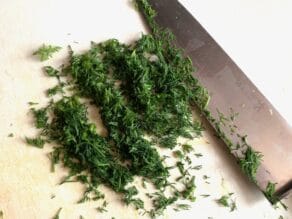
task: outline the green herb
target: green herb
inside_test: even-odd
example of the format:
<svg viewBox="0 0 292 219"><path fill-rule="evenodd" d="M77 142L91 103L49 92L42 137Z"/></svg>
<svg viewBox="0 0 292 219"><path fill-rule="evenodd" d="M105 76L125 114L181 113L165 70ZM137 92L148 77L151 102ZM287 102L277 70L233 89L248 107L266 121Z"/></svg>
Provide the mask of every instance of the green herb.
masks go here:
<svg viewBox="0 0 292 219"><path fill-rule="evenodd" d="M174 209L175 211L188 210L192 207L191 206L187 204L176 204Z"/></svg>
<svg viewBox="0 0 292 219"><path fill-rule="evenodd" d="M196 196L195 198L194 193L196 188L195 183L195 178L194 176L190 179L185 181L184 184L185 188L184 189L181 193L182 197L185 199L187 199L193 202L196 200Z"/></svg>
<svg viewBox="0 0 292 219"><path fill-rule="evenodd" d="M203 175L203 179L206 180L210 178L209 176L205 175Z"/></svg>
<svg viewBox="0 0 292 219"><path fill-rule="evenodd" d="M143 209L152 217L160 216L168 206L173 204L179 199L195 201L195 176L190 176L189 169L201 169L201 166L190 167L192 162L189 156L193 148L187 144L182 145L182 151L175 151L173 155L180 159L176 165L182 175L178 183L183 184L183 190L178 190L175 183L169 182L169 170L174 167L165 167L164 162L165 158L159 155L156 146L172 149L177 145L177 137L184 137L190 139L201 136L203 129L201 122L191 116L194 104L204 111L209 101L209 94L192 75L194 69L191 60L184 56L184 52L174 46L174 38L172 34L159 28L154 21L155 12L146 0L136 1L137 6L145 12L153 30L153 35L144 35L138 40L129 45L123 44L114 39L99 43L93 43L90 49L80 54L75 54L70 47L69 63L62 69L62 83L60 79L60 72L52 67L46 66L44 70L49 77L57 77L59 84L47 91L49 97L59 93L63 93L58 101L51 100L46 107L32 110L35 120L35 125L40 131L40 136L32 141L41 140L43 144L48 141L55 145L49 156L51 160L53 172L55 164L61 163L69 171L68 175L59 183L81 182L84 186L84 193L78 203L93 200L103 199L104 195L98 189L100 185L105 185L120 194L124 203L132 205L138 209ZM153 207L149 210L144 209L144 203L138 196L137 187L128 185L133 181L134 176L144 177L141 185L145 186L145 180L155 186L156 192L148 196L152 201ZM107 131L107 136L100 136L96 131L96 126L88 121L87 105L80 97L89 99L92 105L98 108L104 126ZM45 46L37 54L44 60L52 56L52 51L47 52L54 47ZM107 202L105 200L102 205L96 209L101 212L106 211ZM175 209L189 209L187 204L177 204ZM70 83L71 90L68 96L64 87ZM171 189L171 194L167 197L163 192ZM150 140L146 140L145 135L149 136ZM55 52L61 48L55 48Z"/></svg>
<svg viewBox="0 0 292 219"><path fill-rule="evenodd" d="M204 156L200 153L195 153L197 154L193 154L198 158Z"/></svg>
<svg viewBox="0 0 292 219"><path fill-rule="evenodd" d="M47 113L46 115L47 110L46 108L42 108L37 110L33 108L32 110L31 108L34 117L35 119L35 124L36 128L41 129L41 128L45 128L47 125L48 118Z"/></svg>
<svg viewBox="0 0 292 219"><path fill-rule="evenodd" d="M184 157L184 155L181 151L177 150L173 152L173 155L178 158L181 159L185 158Z"/></svg>
<svg viewBox="0 0 292 219"><path fill-rule="evenodd" d="M216 202L220 205L225 207L229 207L231 212L235 210L237 208L235 200L231 199L231 197L233 194L234 193L230 193L227 195L220 196L222 197L216 200Z"/></svg>
<svg viewBox="0 0 292 219"><path fill-rule="evenodd" d="M51 77L55 77L59 76L59 71L50 66L45 66L44 69L47 75Z"/></svg>
<svg viewBox="0 0 292 219"><path fill-rule="evenodd" d="M183 152L186 153L190 153L193 149L193 147L191 145L187 144L183 144L182 147Z"/></svg>
<svg viewBox="0 0 292 219"><path fill-rule="evenodd" d="M200 170L202 167L202 165L196 165L198 166L191 167L191 169L196 170Z"/></svg>
<svg viewBox="0 0 292 219"><path fill-rule="evenodd" d="M106 212L107 212L107 209L106 208L108 204L105 200L102 205L103 206L98 207L97 210L97 211L101 213Z"/></svg>
<svg viewBox="0 0 292 219"><path fill-rule="evenodd" d="M206 198L210 196L209 194L202 194L201 196L204 198Z"/></svg>
<svg viewBox="0 0 292 219"><path fill-rule="evenodd" d="M37 105L39 103L32 102L28 102L28 103L30 106Z"/></svg>
<svg viewBox="0 0 292 219"><path fill-rule="evenodd" d="M0 219L3 219L4 218L4 214L2 210L0 210Z"/></svg>
<svg viewBox="0 0 292 219"><path fill-rule="evenodd" d="M61 47L57 46L47 45L43 44L38 50L33 53L33 55L37 55L41 61L45 61L52 57L54 53L55 53L61 50Z"/></svg>
<svg viewBox="0 0 292 219"><path fill-rule="evenodd" d="M63 88L63 86L61 85L57 85L52 88L49 88L47 91L48 98L49 97L51 97L57 94L58 93L64 93Z"/></svg>
<svg viewBox="0 0 292 219"><path fill-rule="evenodd" d="M14 135L15 134L11 133L7 136L10 137L14 137Z"/></svg>
<svg viewBox="0 0 292 219"><path fill-rule="evenodd" d="M63 208L59 208L56 214L53 218L54 219L59 219L60 217L59 216L62 209Z"/></svg>
<svg viewBox="0 0 292 219"><path fill-rule="evenodd" d="M165 209L170 205L171 205L176 202L178 198L174 196L175 197L167 197L163 194L159 192L157 192L153 194L154 196L153 203L154 209L152 209L149 213L150 217L152 218L156 218L158 216L162 215Z"/></svg>
<svg viewBox="0 0 292 219"><path fill-rule="evenodd" d="M239 160L239 164L242 169L253 182L256 182L256 175L259 165L260 167L262 156L263 155L259 152L254 151L250 146L248 146L244 154L244 157Z"/></svg>
<svg viewBox="0 0 292 219"><path fill-rule="evenodd" d="M43 148L44 144L45 144L45 140L39 137L34 138L30 138L26 137L26 143L32 146L39 148Z"/></svg>
<svg viewBox="0 0 292 219"><path fill-rule="evenodd" d="M136 187L130 187L130 189L129 187L125 193L124 200L127 205L131 203L137 209L143 209L144 207L144 203L141 199L135 198L132 197L138 194L138 189L137 191Z"/></svg>
<svg viewBox="0 0 292 219"><path fill-rule="evenodd" d="M267 187L266 185L266 190L263 192L266 198L274 205L278 203L286 210L288 209L286 205L282 202L280 200L278 196L277 196L275 192L276 188L275 190L276 183L268 182Z"/></svg>

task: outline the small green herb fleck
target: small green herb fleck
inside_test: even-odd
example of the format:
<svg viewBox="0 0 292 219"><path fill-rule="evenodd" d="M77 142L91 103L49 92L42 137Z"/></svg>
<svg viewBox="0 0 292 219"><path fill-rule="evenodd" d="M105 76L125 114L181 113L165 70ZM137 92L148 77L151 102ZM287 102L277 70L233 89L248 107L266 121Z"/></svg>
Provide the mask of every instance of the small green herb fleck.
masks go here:
<svg viewBox="0 0 292 219"><path fill-rule="evenodd" d="M181 193L183 198L186 199L187 199L193 202L196 200L196 196L195 198L194 193L196 188L195 183L195 178L194 176L190 179L185 181L184 184L185 188L184 189Z"/></svg>
<svg viewBox="0 0 292 219"><path fill-rule="evenodd" d="M231 197L233 194L234 193L229 193L229 194L221 196L221 198L217 199L216 202L220 205L225 207L229 207L231 212L235 210L237 208L235 200L231 199Z"/></svg>
<svg viewBox="0 0 292 219"><path fill-rule="evenodd" d="M38 137L34 138L30 138L26 137L26 140L27 144L28 144L35 147L39 148L43 148L44 144L45 144L45 140L41 139L43 138Z"/></svg>
<svg viewBox="0 0 292 219"><path fill-rule="evenodd" d="M49 97L51 97L57 94L58 93L64 93L63 88L63 86L61 85L57 85L52 88L49 88L47 91L48 98Z"/></svg>
<svg viewBox="0 0 292 219"><path fill-rule="evenodd" d="M199 158L203 156L201 153L198 153L194 154L197 158Z"/></svg>
<svg viewBox="0 0 292 219"><path fill-rule="evenodd" d="M10 137L14 137L14 135L15 134L11 133L7 136Z"/></svg>
<svg viewBox="0 0 292 219"><path fill-rule="evenodd" d="M193 149L193 147L191 145L187 144L183 144L182 147L183 152L186 153L190 153Z"/></svg>
<svg viewBox="0 0 292 219"><path fill-rule="evenodd" d="M48 76L52 77L56 77L59 76L59 71L50 66L46 66L45 65L44 70Z"/></svg>
<svg viewBox="0 0 292 219"><path fill-rule="evenodd" d="M101 213L106 212L107 212L107 209L106 208L108 204L105 200L102 205L103 206L98 207L97 210L97 211Z"/></svg>
<svg viewBox="0 0 292 219"><path fill-rule="evenodd" d="M201 197L206 198L210 196L209 194L202 194Z"/></svg>
<svg viewBox="0 0 292 219"><path fill-rule="evenodd" d="M202 165L198 165L190 168L194 170L198 170L202 169Z"/></svg>
<svg viewBox="0 0 292 219"><path fill-rule="evenodd" d="M62 209L63 208L59 208L56 214L53 218L54 219L60 219L60 213Z"/></svg>
<svg viewBox="0 0 292 219"><path fill-rule="evenodd" d="M33 102L28 102L28 103L30 106L37 105L39 103Z"/></svg>
<svg viewBox="0 0 292 219"><path fill-rule="evenodd" d="M174 156L180 159L183 159L184 157L184 155L181 151L177 150L173 152Z"/></svg>
<svg viewBox="0 0 292 219"><path fill-rule="evenodd" d="M37 55L41 61L45 61L52 57L54 53L55 53L61 50L61 47L57 46L47 45L43 44L38 50L33 53L33 55Z"/></svg>
<svg viewBox="0 0 292 219"><path fill-rule="evenodd" d="M192 207L191 206L187 204L176 204L174 208L175 211L188 210Z"/></svg>

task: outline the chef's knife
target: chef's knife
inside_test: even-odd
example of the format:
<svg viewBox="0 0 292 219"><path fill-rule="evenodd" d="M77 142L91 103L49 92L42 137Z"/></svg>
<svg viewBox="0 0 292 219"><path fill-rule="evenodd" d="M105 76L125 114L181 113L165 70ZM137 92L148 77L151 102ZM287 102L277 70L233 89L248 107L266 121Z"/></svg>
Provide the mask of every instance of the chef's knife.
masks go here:
<svg viewBox="0 0 292 219"><path fill-rule="evenodd" d="M207 108L215 118L219 119L218 111L227 116L232 108L239 115L236 120L237 132L240 136L235 135L228 130L230 128L223 127L224 134L235 145L242 140L242 136L247 136L248 142L255 151L261 152L263 156L261 164L258 169L256 175L256 181L259 188L263 191L265 191L269 182L276 183L276 189L275 194L279 197L284 197L292 187L292 129L284 119L241 70L190 13L176 0L148 0L152 7L157 13L155 20L159 26L170 29L172 33L176 36L176 42L179 47L183 48L185 53L190 57L197 70L194 75L207 90L209 91L211 98ZM237 150L231 152L237 156Z"/></svg>

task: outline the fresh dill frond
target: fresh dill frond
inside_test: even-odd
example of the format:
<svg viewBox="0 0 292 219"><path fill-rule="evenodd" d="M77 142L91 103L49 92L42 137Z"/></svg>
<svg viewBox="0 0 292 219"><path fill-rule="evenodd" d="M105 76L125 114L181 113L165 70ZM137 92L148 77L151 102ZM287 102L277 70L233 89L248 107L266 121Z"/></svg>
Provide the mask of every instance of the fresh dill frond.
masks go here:
<svg viewBox="0 0 292 219"><path fill-rule="evenodd" d="M61 50L61 47L57 46L43 44L38 50L33 53L33 55L35 55L39 57L40 61L45 61L52 57L54 53L55 53Z"/></svg>

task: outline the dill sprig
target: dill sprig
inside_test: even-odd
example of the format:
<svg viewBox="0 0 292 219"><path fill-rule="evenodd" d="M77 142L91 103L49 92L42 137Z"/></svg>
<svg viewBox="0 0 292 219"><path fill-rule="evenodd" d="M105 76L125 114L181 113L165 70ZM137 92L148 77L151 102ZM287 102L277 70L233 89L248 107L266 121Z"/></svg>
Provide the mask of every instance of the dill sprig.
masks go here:
<svg viewBox="0 0 292 219"><path fill-rule="evenodd" d="M58 46L48 45L43 44L38 50L33 53L33 55L37 55L39 57L40 61L45 61L52 57L54 53L55 53L61 50L61 47Z"/></svg>

